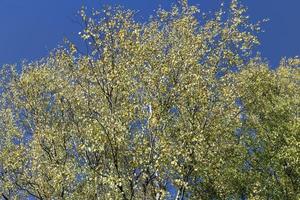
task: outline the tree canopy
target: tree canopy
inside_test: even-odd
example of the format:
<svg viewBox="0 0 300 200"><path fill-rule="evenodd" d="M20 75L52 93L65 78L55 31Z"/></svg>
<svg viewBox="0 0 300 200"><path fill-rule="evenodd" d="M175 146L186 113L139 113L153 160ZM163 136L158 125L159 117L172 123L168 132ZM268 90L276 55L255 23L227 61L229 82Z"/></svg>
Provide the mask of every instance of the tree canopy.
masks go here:
<svg viewBox="0 0 300 200"><path fill-rule="evenodd" d="M83 8L80 12L84 28L79 34L87 46L88 53L82 53L76 45L67 40L65 47L60 47L40 61L25 63L20 67L6 65L1 68L0 125L0 193L3 199L25 199L29 197L42 200L53 199L118 199L129 200L172 199L176 200L193 199L300 199L300 58L284 58L275 69L271 69L266 60L256 53L255 49L259 42L257 35L260 30L260 23L250 23L245 9L237 0L232 0L229 6L223 5L214 14L204 14L195 6L188 5L187 1L181 0L169 10L158 9L155 15L145 22L137 21L135 12L119 7L107 7L100 11L94 10L90 13Z"/></svg>

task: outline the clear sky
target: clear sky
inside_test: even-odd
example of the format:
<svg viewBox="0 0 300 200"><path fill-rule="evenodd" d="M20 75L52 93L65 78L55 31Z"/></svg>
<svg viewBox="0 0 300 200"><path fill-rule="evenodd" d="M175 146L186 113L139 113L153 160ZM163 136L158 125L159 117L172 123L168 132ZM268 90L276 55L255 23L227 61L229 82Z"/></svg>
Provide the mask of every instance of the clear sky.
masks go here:
<svg viewBox="0 0 300 200"><path fill-rule="evenodd" d="M72 21L77 19L76 17L77 12L83 4L89 7L100 7L104 4L121 4L128 8L139 10L140 15L147 16L151 14L160 4L165 7L175 2L175 0L0 0L0 65L7 63L17 63L25 59L31 61L47 55L51 49L62 43L62 41L65 36L76 42L77 34L80 30L80 26ZM252 1L243 0L244 4L249 7L249 14L252 20L267 18L271 20L262 27L266 32L260 35L262 45L259 48L263 56L269 59L270 63L274 66L278 63L281 57L285 56L289 57L293 56L300 55L300 0L250 0ZM210 8L214 8L222 1L218 0L190 0L190 4L199 4L201 10L207 11Z"/></svg>

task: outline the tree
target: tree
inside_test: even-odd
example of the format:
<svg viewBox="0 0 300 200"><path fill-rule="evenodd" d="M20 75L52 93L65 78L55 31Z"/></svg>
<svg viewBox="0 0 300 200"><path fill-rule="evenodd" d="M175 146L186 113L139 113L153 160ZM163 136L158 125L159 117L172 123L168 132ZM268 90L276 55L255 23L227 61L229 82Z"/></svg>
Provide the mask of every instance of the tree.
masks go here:
<svg viewBox="0 0 300 200"><path fill-rule="evenodd" d="M260 24L250 24L245 14L246 10L237 0L232 0L229 9L223 6L213 15L202 16L197 7L188 5L186 1L181 1L169 11L159 9L156 16L143 23L135 21L135 12L118 7L114 8L108 7L100 12L92 11L90 18L84 9L80 11L84 28L80 34L91 53L83 54L69 41L65 48L59 48L41 61L24 64L20 73L15 66L3 66L1 70L0 171L0 189L3 199L24 199L29 196L38 199L180 199L298 199L300 191L299 130L300 58L283 59L279 67L272 71L268 65L259 55L255 56L252 52L255 46L259 44L256 34Z"/></svg>

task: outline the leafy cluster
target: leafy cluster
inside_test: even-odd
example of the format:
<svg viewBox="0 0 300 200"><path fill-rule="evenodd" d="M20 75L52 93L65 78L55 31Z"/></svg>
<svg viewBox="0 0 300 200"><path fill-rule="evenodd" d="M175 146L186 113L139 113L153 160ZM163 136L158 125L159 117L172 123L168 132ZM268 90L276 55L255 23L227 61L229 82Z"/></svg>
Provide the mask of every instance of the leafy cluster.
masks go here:
<svg viewBox="0 0 300 200"><path fill-rule="evenodd" d="M272 70L262 58L253 55L252 51L259 42L256 36L259 26L248 22L245 8L236 0L232 0L230 7L223 6L213 15L202 15L196 6L189 6L186 1L181 1L169 11L161 9L146 24L134 20L135 13L129 10L108 7L101 12L93 11L89 17L84 9L80 11L84 28L80 34L90 50L88 54L80 53L75 45L69 42L68 47L59 49L40 61L23 65L21 70L14 66L3 66L1 70L0 125L0 193L3 199L25 199L30 196L39 199L121 199L126 200L149 199L296 199L300 198L300 84L300 58L284 59L276 69Z"/></svg>

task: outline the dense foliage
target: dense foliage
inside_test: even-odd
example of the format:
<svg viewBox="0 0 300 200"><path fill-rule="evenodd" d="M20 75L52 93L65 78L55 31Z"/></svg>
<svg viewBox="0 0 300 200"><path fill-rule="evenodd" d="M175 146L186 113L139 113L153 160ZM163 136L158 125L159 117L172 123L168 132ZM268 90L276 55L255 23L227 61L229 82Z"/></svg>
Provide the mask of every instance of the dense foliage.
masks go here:
<svg viewBox="0 0 300 200"><path fill-rule="evenodd" d="M75 45L67 41L67 48L60 48L41 61L23 64L22 68L8 65L1 68L0 141L0 193L3 199L25 199L30 196L39 199L120 199L126 200L147 199L293 199L300 199L300 62L299 58L283 59L277 69L270 69L266 61L253 53L258 41L256 35L259 30L259 24L251 24L245 14L246 9L236 0L232 0L230 7L222 6L214 15L202 15L197 7L187 5L187 1L181 1L169 11L159 9L156 15L144 24L135 20L133 11L108 7L101 12L93 11L89 16L84 9L80 12L84 28L80 34L90 50L88 54L80 53Z"/></svg>

